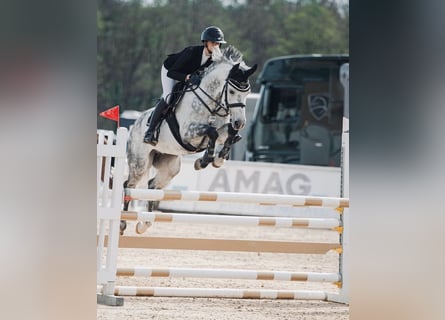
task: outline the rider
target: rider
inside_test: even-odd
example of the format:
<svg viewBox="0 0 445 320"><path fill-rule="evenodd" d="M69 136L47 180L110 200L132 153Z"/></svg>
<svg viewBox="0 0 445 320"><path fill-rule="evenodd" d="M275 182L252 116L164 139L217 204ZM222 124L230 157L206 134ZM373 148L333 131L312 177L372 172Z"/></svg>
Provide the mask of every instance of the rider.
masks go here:
<svg viewBox="0 0 445 320"><path fill-rule="evenodd" d="M180 52L168 55L162 66L161 73L161 78L163 90L162 96L155 108L152 114L151 119L147 124L149 126L145 134L143 141L154 146L157 144L156 129L163 115L167 109L171 92L174 86L177 81L184 82L189 82L196 86L200 84L200 77L193 73L198 70L209 66L212 62L211 58L213 49L224 43L224 35L221 29L215 26L209 26L202 31L201 38L203 45L187 47Z"/></svg>

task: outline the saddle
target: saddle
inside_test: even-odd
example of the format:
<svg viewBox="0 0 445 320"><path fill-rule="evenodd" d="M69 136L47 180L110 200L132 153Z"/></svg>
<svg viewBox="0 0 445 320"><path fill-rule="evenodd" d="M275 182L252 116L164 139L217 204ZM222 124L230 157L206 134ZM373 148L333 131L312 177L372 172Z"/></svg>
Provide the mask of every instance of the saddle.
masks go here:
<svg viewBox="0 0 445 320"><path fill-rule="evenodd" d="M179 130L179 124L176 117L175 112L176 106L178 105L185 93L188 85L184 82L179 82L175 84L175 85L172 91L171 102L165 115L162 120L166 120L166 121L169 126L171 132L179 144L185 149L192 152L200 152L206 149L201 146L199 147L194 147L192 144L184 143L181 137Z"/></svg>
<svg viewBox="0 0 445 320"><path fill-rule="evenodd" d="M166 114L170 113L169 112L169 111L174 110L177 104L179 103L183 96L185 92L187 87L185 82L177 82L174 86L172 91L171 94L170 102L167 113Z"/></svg>
<svg viewBox="0 0 445 320"><path fill-rule="evenodd" d="M155 129L156 137L157 140L159 136L159 134L160 128L162 123L167 117L168 115L173 114L176 107L182 98L185 92L187 87L185 82L179 82L174 85L174 86L171 93L170 94L170 102L162 111L161 117ZM153 113L151 113L148 119L147 124L147 125L152 121ZM159 102L159 100L157 100L157 105Z"/></svg>
<svg viewBox="0 0 445 320"><path fill-rule="evenodd" d="M182 140L179 130L179 125L176 118L175 113L176 106L177 106L186 92L187 86L185 82L179 82L175 84L171 93L170 102L161 115L161 118L156 126L155 131L156 138L158 141L160 130L160 128L163 121L166 120L173 135L180 145L185 149L192 152L199 152L204 150L206 148L200 147L195 147L190 144L185 144ZM152 113L149 118L148 123L151 121Z"/></svg>
<svg viewBox="0 0 445 320"><path fill-rule="evenodd" d="M175 85L171 93L170 102L166 109L163 113L158 125L156 129L156 138L158 139L162 122L166 120L171 132L179 144L185 149L192 152L200 152L206 149L201 145L197 147L187 143L184 143L180 135L179 128L179 124L176 117L175 112L176 107L179 103L183 97L185 93L188 85L184 82L179 82L175 84Z"/></svg>
<svg viewBox="0 0 445 320"><path fill-rule="evenodd" d="M174 111L177 105L178 105L185 93L187 88L187 83L185 82L177 82L174 86L171 93L170 102L168 106L166 111L164 112L163 117L161 121L165 119L167 115ZM208 66L211 62L212 61L207 61L205 65L204 65L193 74L195 74L202 78L202 73L204 68Z"/></svg>

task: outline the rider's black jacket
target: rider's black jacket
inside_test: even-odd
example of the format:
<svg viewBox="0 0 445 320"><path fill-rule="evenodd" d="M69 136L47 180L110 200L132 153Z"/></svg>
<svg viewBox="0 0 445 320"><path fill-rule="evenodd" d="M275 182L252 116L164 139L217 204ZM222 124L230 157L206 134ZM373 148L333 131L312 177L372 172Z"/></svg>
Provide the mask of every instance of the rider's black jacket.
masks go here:
<svg viewBox="0 0 445 320"><path fill-rule="evenodd" d="M187 47L181 51L177 53L171 54L166 58L163 65L168 71L167 76L178 81L185 81L186 74L191 74L202 68L206 67L211 64L212 60L208 60L202 67L201 64L202 55L204 48L203 44L199 46L193 46Z"/></svg>

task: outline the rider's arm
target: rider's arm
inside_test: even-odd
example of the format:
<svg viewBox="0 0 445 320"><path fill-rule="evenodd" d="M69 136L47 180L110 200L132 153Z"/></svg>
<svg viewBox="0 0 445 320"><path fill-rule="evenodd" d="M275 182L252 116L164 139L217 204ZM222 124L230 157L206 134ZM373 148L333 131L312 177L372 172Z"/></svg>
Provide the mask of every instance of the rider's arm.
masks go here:
<svg viewBox="0 0 445 320"><path fill-rule="evenodd" d="M193 52L192 48L188 48L181 53L176 61L168 71L167 76L178 81L187 81L190 77L190 75L188 74L183 73L181 70L185 65L190 64L193 58Z"/></svg>

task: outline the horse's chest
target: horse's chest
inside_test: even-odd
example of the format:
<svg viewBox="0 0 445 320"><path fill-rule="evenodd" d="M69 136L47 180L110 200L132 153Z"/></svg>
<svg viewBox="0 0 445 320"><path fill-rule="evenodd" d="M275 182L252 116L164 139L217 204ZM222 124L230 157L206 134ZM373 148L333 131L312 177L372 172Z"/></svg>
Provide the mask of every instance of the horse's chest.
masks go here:
<svg viewBox="0 0 445 320"><path fill-rule="evenodd" d="M202 131L205 131L209 126L217 128L217 129L224 125L226 121L226 117L216 114L212 114L206 106L195 96L191 105L193 110L184 124L187 132L186 135L194 137L197 136L201 136L206 133Z"/></svg>
<svg viewBox="0 0 445 320"><path fill-rule="evenodd" d="M201 137L206 135L209 129L209 127L213 127L217 129L223 126L225 122L220 118L210 116L205 119L194 119L196 120L191 119L191 121L183 126L183 136L190 139L197 137Z"/></svg>

